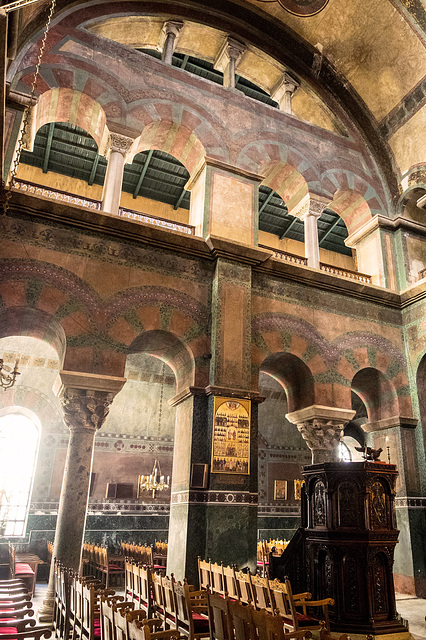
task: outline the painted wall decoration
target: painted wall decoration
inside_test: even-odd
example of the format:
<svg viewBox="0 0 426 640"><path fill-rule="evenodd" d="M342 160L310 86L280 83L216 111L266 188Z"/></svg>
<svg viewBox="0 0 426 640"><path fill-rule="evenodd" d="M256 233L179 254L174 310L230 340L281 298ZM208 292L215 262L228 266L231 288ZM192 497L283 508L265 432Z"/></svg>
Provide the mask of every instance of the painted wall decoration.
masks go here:
<svg viewBox="0 0 426 640"><path fill-rule="evenodd" d="M275 480L274 483L274 500L286 500L287 498L287 481L285 480Z"/></svg>
<svg viewBox="0 0 426 640"><path fill-rule="evenodd" d="M299 17L310 17L322 11L328 3L329 0L257 0L260 2L278 2L282 8L290 13Z"/></svg>
<svg viewBox="0 0 426 640"><path fill-rule="evenodd" d="M214 397L214 413L212 459L211 472L218 473L249 474L250 460L250 401L241 399Z"/></svg>

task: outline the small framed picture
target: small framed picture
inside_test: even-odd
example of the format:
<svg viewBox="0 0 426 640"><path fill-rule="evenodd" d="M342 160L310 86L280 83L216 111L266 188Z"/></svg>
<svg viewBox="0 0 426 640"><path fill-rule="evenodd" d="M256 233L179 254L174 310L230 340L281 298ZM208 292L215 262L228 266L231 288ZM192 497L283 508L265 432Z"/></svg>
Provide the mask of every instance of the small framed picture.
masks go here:
<svg viewBox="0 0 426 640"><path fill-rule="evenodd" d="M274 500L286 500L287 498L287 481L285 480L275 480L274 483Z"/></svg>
<svg viewBox="0 0 426 640"><path fill-rule="evenodd" d="M301 488L304 481L305 480L299 479L294 479L294 499L297 500L301 500Z"/></svg>

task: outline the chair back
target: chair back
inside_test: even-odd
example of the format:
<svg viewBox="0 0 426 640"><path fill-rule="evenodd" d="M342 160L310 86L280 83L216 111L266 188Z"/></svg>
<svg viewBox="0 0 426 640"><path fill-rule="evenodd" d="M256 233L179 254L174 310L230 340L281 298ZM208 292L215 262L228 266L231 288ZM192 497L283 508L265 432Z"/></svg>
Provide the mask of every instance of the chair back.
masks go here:
<svg viewBox="0 0 426 640"><path fill-rule="evenodd" d="M265 610L272 614L274 611L274 603L269 584L269 578L254 575L250 576L252 592L254 599L253 606L258 610Z"/></svg>
<svg viewBox="0 0 426 640"><path fill-rule="evenodd" d="M176 604L176 628L182 631L190 638L194 638L194 627L189 593L189 588L186 582L183 584L179 582L174 582L174 592Z"/></svg>
<svg viewBox="0 0 426 640"><path fill-rule="evenodd" d="M245 607L241 602L235 602L229 601L228 605L230 618L232 622L232 626L234 631L234 640L257 640L257 635L255 626L253 622L252 613L253 609L250 605Z"/></svg>
<svg viewBox="0 0 426 640"><path fill-rule="evenodd" d="M234 634L229 611L229 598L207 592L208 612L210 627L210 636L211 640L234 640Z"/></svg>
<svg viewBox="0 0 426 640"><path fill-rule="evenodd" d="M223 573L223 565L216 563L211 563L211 588L212 592L218 594L225 595L225 591Z"/></svg>
<svg viewBox="0 0 426 640"><path fill-rule="evenodd" d="M163 591L162 578L160 574L153 572L151 575L152 583L153 605L154 611L160 619L164 619L163 613L164 609L164 596Z"/></svg>
<svg viewBox="0 0 426 640"><path fill-rule="evenodd" d="M102 640L116 640L116 629L115 625L113 607L114 599L113 597L101 594L100 599L100 605L101 631Z"/></svg>
<svg viewBox="0 0 426 640"><path fill-rule="evenodd" d="M284 640L284 628L282 620L278 617L275 617L263 610L252 610L251 614L252 614L253 623L256 629L258 640Z"/></svg>
<svg viewBox="0 0 426 640"><path fill-rule="evenodd" d="M198 558L199 589L204 589L211 588L212 579L211 578L211 561L201 560L200 555Z"/></svg>
<svg viewBox="0 0 426 640"><path fill-rule="evenodd" d="M175 587L173 576L170 580L168 577L162 576L161 578L162 582L164 602L164 608L165 624L171 628L177 628L177 602L176 604L174 585Z"/></svg>
<svg viewBox="0 0 426 640"><path fill-rule="evenodd" d="M251 581L249 575L241 571L236 571L236 578L238 583L238 587L240 595L240 601L245 604L251 603L254 599L251 588Z"/></svg>
<svg viewBox="0 0 426 640"><path fill-rule="evenodd" d="M236 600L240 600L240 594L238 586L238 582L236 578L236 574L235 567L227 566L223 568L223 576L225 595L227 595L232 599Z"/></svg>

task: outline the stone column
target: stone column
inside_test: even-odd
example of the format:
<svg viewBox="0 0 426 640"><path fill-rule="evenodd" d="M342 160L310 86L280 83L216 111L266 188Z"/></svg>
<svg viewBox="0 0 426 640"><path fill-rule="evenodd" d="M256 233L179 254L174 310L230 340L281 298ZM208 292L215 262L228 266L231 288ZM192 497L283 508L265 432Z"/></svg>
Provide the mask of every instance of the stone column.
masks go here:
<svg viewBox="0 0 426 640"><path fill-rule="evenodd" d="M296 89L300 86L299 82L294 79L287 73L285 73L272 90L271 97L278 102L281 110L288 114L293 115L292 108L292 99Z"/></svg>
<svg viewBox="0 0 426 640"><path fill-rule="evenodd" d="M122 186L124 167L126 157L133 143L133 139L123 135L111 133L108 144L109 149L107 154L108 162L103 189L102 198L102 210L108 213L118 214L120 202Z"/></svg>
<svg viewBox="0 0 426 640"><path fill-rule="evenodd" d="M302 214L301 218L304 222L305 236L305 255L309 267L320 269L319 245L317 221L325 207L324 203L311 197L309 207L306 212Z"/></svg>
<svg viewBox="0 0 426 640"><path fill-rule="evenodd" d="M53 557L78 573L80 567L81 551L85 525L95 436L97 430L101 428L108 414L110 405L114 397L124 384L125 379L74 372L62 371L63 395L62 399L65 422L70 430L70 435L65 466L55 534ZM52 562L47 593L38 614L39 621L44 623L52 621L54 600L54 566Z"/></svg>
<svg viewBox="0 0 426 640"><path fill-rule="evenodd" d="M341 439L343 429L345 424L351 420L355 414L355 411L315 405L312 405L303 409L289 413L286 417L291 423L296 424L299 431L312 453L312 464L327 462L339 461L338 445Z"/></svg>
<svg viewBox="0 0 426 640"><path fill-rule="evenodd" d="M173 21L170 20L165 22L163 26L158 45L162 52L161 60L168 64L172 64L172 58L180 32L183 26L183 22Z"/></svg>
<svg viewBox="0 0 426 640"><path fill-rule="evenodd" d="M214 64L215 68L224 74L223 86L227 88L235 88L235 77L237 66L243 54L247 50L245 45L230 37L229 36L226 40L219 53Z"/></svg>

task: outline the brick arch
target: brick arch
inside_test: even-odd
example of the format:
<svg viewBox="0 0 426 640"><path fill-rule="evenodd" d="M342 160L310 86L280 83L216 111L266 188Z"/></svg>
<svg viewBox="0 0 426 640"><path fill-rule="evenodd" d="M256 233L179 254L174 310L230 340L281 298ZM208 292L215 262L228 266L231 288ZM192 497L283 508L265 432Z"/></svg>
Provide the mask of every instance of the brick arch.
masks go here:
<svg viewBox="0 0 426 640"><path fill-rule="evenodd" d="M100 104L87 94L70 88L58 87L46 91L40 96L35 113L35 131L45 124L52 122L64 122L78 126L91 135L97 144L100 154L104 150L109 131L106 122L106 115L104 110Z"/></svg>
<svg viewBox="0 0 426 640"><path fill-rule="evenodd" d="M182 342L177 336L169 331L160 330L148 330L139 335L130 345L128 350L130 354L137 353L144 353L160 359L170 367L175 375L176 379L176 393L178 394L190 387L195 385L195 360L194 355L187 345Z"/></svg>
<svg viewBox="0 0 426 640"><path fill-rule="evenodd" d="M341 408L350 408L350 382L335 371L335 363L337 352L318 332L311 324L300 318L280 313L264 313L254 317L252 321L252 382L253 388L257 388L259 371L265 359L274 354L284 352L298 358L308 369L313 377L315 404L326 406L337 406Z"/></svg>
<svg viewBox="0 0 426 640"><path fill-rule="evenodd" d="M283 198L291 215L297 215L302 208L309 202L309 191L319 192L320 188L319 178L317 172L307 158L303 157L298 151L287 145L271 140L261 140L248 143L239 154L237 163L241 168L260 174L264 179L262 183L277 192Z"/></svg>
<svg viewBox="0 0 426 640"><path fill-rule="evenodd" d="M132 157L141 151L150 150L159 150L170 154L180 161L191 174L201 162L206 155L206 150L202 143L194 131L185 126L173 121L158 120L146 125L136 142L132 150Z"/></svg>
<svg viewBox="0 0 426 640"><path fill-rule="evenodd" d="M287 399L288 412L293 412L314 404L315 402L314 378L308 366L298 357L290 353L282 352L270 354L261 364L260 371L272 377L279 382L285 391Z"/></svg>
<svg viewBox="0 0 426 640"><path fill-rule="evenodd" d="M0 310L0 339L12 336L25 336L39 339L51 345L56 351L61 362L64 357L66 345L66 338L64 329L56 319L44 311L26 306L14 306L12 307L4 308Z"/></svg>
<svg viewBox="0 0 426 640"><path fill-rule="evenodd" d="M210 351L210 341L208 333L208 313L206 308L195 299L187 294L163 287L146 286L129 290L119 294L109 301L108 310L108 317L105 327L106 339L111 340L118 350L124 353L133 352L135 341L142 340L147 333L159 335L170 335L192 354L196 365L195 374L197 385L208 385L208 367L209 361L206 356ZM177 369L177 365L170 363L171 368Z"/></svg>
<svg viewBox="0 0 426 640"><path fill-rule="evenodd" d="M356 374L363 370L377 371L377 385L383 384L383 395L387 395L387 400L382 401L383 406L379 409L375 409L376 414L381 411L394 411L393 415L412 416L412 407L409 383L406 372L405 355L388 340L379 335L354 332L337 339L333 344L339 352L336 368L337 372L351 384ZM375 407L373 399L370 399L371 406Z"/></svg>
<svg viewBox="0 0 426 640"><path fill-rule="evenodd" d="M395 387L389 379L378 369L371 367L367 367L359 370L352 379L352 389L362 400L366 408L369 422L375 422L384 419L400 415L398 399Z"/></svg>
<svg viewBox="0 0 426 640"><path fill-rule="evenodd" d="M387 211L384 203L384 196L378 193L373 183L359 176L347 169L329 169L321 175L321 192L329 194L332 198L328 206L332 210L340 216L344 221L348 229L349 234L352 234L368 222L371 218L377 214L387 215Z"/></svg>

